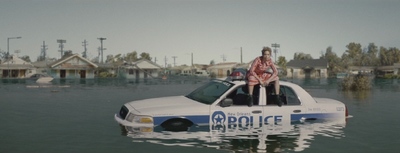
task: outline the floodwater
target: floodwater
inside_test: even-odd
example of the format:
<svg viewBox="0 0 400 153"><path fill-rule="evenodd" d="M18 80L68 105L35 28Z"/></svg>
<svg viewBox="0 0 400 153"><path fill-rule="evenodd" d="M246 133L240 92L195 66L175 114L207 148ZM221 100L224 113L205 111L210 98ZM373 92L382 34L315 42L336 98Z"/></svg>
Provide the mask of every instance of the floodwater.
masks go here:
<svg viewBox="0 0 400 153"><path fill-rule="evenodd" d="M133 81L121 79L63 80L54 80L49 84L38 84L29 80L0 80L0 152L69 152L120 152L166 153L185 152L198 153L202 152L215 153L246 152L369 152L400 152L400 143L398 131L400 127L399 117L400 80L374 80L372 90L361 92L343 92L337 89L337 79L288 80L303 86L312 96L331 98L344 102L348 109L349 113L352 117L346 119L345 124L338 124L328 121L320 121L301 123L279 127L266 127L250 135L240 135L240 130L223 133L211 132L209 127L203 127L187 132L166 132L156 128L151 132L131 130L119 126L113 117L123 104L129 101L156 97L180 95L184 95L209 81L208 79L190 79L180 78L167 80ZM278 130L286 131L278 135L272 134Z"/></svg>

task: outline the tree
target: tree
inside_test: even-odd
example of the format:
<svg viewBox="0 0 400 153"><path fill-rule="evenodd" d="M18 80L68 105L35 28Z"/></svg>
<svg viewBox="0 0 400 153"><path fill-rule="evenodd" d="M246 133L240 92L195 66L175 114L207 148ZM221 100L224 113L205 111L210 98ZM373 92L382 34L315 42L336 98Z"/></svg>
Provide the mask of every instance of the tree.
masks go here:
<svg viewBox="0 0 400 153"><path fill-rule="evenodd" d="M397 63L400 61L400 53L399 49L395 48L396 47L391 47L390 49L389 47L390 59L390 65L394 65L392 64Z"/></svg>
<svg viewBox="0 0 400 153"><path fill-rule="evenodd" d="M377 66L379 61L378 56L377 58L378 52L378 48L374 43L370 43L367 48L367 49L366 53L367 55L365 60L367 61L364 61L365 65L372 66Z"/></svg>
<svg viewBox="0 0 400 153"><path fill-rule="evenodd" d="M4 51L3 52L0 48L0 60L3 60L4 59L5 61L7 53Z"/></svg>
<svg viewBox="0 0 400 153"><path fill-rule="evenodd" d="M352 64L349 66L362 66L362 59L361 61L362 53L362 49L360 44L352 42L353 43L349 43L346 47L347 47L347 49L344 54L347 54L346 58L348 58L345 60L349 60L349 64Z"/></svg>
<svg viewBox="0 0 400 153"><path fill-rule="evenodd" d="M140 59L146 59L150 61L152 60L152 59L149 54L150 53L142 52L140 55Z"/></svg>
<svg viewBox="0 0 400 153"><path fill-rule="evenodd" d="M27 62L31 62L30 57L26 55L19 58L21 58L21 59Z"/></svg>
<svg viewBox="0 0 400 153"><path fill-rule="evenodd" d="M124 60L128 62L132 62L137 61L138 57L137 56L137 52L136 51L132 51L134 52L127 53L125 57L124 56Z"/></svg>
<svg viewBox="0 0 400 153"><path fill-rule="evenodd" d="M215 65L215 61L213 60L211 60L210 63L210 65Z"/></svg>
<svg viewBox="0 0 400 153"><path fill-rule="evenodd" d="M279 56L278 58L277 65L283 68L284 67L286 67L287 61L284 56Z"/></svg>
<svg viewBox="0 0 400 153"><path fill-rule="evenodd" d="M390 57L388 50L384 47L381 46L379 50L380 50L379 53L379 57L380 65L385 66L391 65L390 64L389 55Z"/></svg>
<svg viewBox="0 0 400 153"><path fill-rule="evenodd" d="M65 50L63 57L69 56L74 54L73 53L72 50L67 50L66 52Z"/></svg>
<svg viewBox="0 0 400 153"><path fill-rule="evenodd" d="M287 73L287 66L286 68L287 61L284 56L279 56L278 58L277 65L283 70L283 74L286 75Z"/></svg>
<svg viewBox="0 0 400 153"><path fill-rule="evenodd" d="M107 55L105 63L113 63L114 59L114 56L110 54L111 55Z"/></svg>
<svg viewBox="0 0 400 153"><path fill-rule="evenodd" d="M296 53L294 55L294 60L300 60L313 59L311 55L309 54L307 54L300 52Z"/></svg>
<svg viewBox="0 0 400 153"><path fill-rule="evenodd" d="M332 51L332 47L330 45L326 50L325 55L324 53L321 57L321 59L326 59L328 62L328 75L331 76L336 76L337 73L343 71L343 67L344 66L340 65L340 59L335 52Z"/></svg>

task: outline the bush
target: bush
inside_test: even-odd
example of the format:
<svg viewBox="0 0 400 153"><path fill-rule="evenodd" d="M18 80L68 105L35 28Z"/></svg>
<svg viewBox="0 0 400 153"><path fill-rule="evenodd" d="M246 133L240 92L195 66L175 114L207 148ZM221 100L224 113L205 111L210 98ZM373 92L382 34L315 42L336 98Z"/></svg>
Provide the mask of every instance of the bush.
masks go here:
<svg viewBox="0 0 400 153"><path fill-rule="evenodd" d="M391 74L386 74L382 77L385 79L398 79L399 77L399 75Z"/></svg>
<svg viewBox="0 0 400 153"><path fill-rule="evenodd" d="M370 90L371 88L371 81L369 77L365 75L359 74L355 76L349 76L344 78L340 85L342 90L350 90L354 91L365 90Z"/></svg>

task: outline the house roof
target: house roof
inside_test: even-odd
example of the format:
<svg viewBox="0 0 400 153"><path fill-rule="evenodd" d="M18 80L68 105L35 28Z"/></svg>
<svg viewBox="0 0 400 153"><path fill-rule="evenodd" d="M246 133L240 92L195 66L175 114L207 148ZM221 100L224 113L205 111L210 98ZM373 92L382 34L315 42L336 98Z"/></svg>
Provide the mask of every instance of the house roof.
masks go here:
<svg viewBox="0 0 400 153"><path fill-rule="evenodd" d="M34 67L31 63L21 59L21 58L18 57L14 55L9 59L7 59L7 60L0 64L0 69L30 69Z"/></svg>
<svg viewBox="0 0 400 153"><path fill-rule="evenodd" d="M163 68L159 65L149 60L145 59L140 59L140 60L133 62L129 64L128 63L128 67L133 65L133 66L137 67L141 69L159 69Z"/></svg>
<svg viewBox="0 0 400 153"><path fill-rule="evenodd" d="M289 68L326 68L328 67L328 63L326 59L309 59L307 60L292 60L290 61L285 65Z"/></svg>
<svg viewBox="0 0 400 153"><path fill-rule="evenodd" d="M40 68L44 68L49 66L50 64L55 62L55 60L49 60L45 59L47 60L41 61L32 62L32 65L35 67Z"/></svg>
<svg viewBox="0 0 400 153"><path fill-rule="evenodd" d="M71 54L73 55L65 56L62 58L56 61L51 64L50 63L50 67L54 68L55 67L70 60L74 58L78 58L88 63L94 67L96 68L99 66L89 60L80 56L78 55L80 54Z"/></svg>

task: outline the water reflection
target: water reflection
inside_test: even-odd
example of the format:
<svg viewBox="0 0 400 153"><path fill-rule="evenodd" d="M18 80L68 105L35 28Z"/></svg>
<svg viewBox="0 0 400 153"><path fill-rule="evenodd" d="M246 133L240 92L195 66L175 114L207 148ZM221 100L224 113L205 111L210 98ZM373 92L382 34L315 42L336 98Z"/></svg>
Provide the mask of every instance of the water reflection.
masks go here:
<svg viewBox="0 0 400 153"><path fill-rule="evenodd" d="M343 129L346 124L346 119L337 119L333 120L324 120L290 123L287 125L261 125L257 127L245 127L239 128L235 126L231 127L224 127L218 128L211 126L192 127L189 131L176 132L164 131L159 127L127 127L121 126L122 135L133 138L133 143L150 143L168 146L202 147L206 147L218 149L227 150L238 152L269 152L302 151L310 147L315 137L318 136L330 137L338 139L344 137Z"/></svg>
<svg viewBox="0 0 400 153"><path fill-rule="evenodd" d="M362 90L360 91L342 91L342 92L344 96L345 97L350 100L353 100L364 101L370 98L368 97L372 94L371 91L367 90Z"/></svg>

